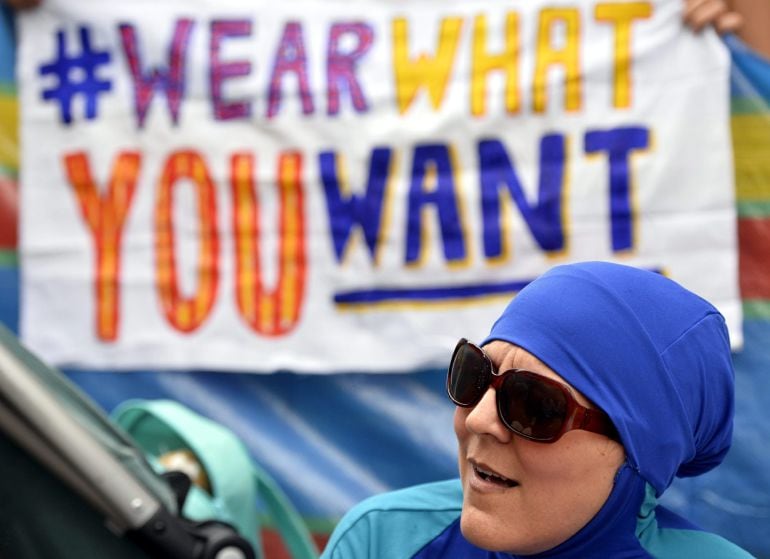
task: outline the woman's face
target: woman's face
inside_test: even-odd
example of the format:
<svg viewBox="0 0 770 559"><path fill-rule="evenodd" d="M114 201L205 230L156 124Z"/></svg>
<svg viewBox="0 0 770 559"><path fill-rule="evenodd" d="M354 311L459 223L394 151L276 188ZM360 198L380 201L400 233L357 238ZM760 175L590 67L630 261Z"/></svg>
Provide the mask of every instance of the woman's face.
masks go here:
<svg viewBox="0 0 770 559"><path fill-rule="evenodd" d="M459 467L463 488L462 533L471 542L483 549L521 554L532 554L550 549L566 540L589 522L605 502L611 491L616 473L625 459L623 446L603 435L581 430L571 430L552 444L534 442L515 435L501 423L497 413L495 389L490 388L474 408L456 408L454 426L459 445ZM564 379L527 351L506 342L494 341L483 348L499 371L515 368L526 369L567 384ZM593 407L584 396L571 388L578 402L587 407Z"/></svg>

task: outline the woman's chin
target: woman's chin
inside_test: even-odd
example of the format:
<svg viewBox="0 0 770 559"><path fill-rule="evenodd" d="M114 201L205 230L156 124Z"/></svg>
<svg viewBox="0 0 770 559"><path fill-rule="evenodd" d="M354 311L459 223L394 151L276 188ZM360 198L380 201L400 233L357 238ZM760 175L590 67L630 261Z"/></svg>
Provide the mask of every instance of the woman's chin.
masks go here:
<svg viewBox="0 0 770 559"><path fill-rule="evenodd" d="M475 507L465 504L462 511L460 527L464 538L474 545L484 550L523 555L532 554L547 550L550 546L543 546L532 540L531 535L525 534L518 534L516 530L502 525L497 518Z"/></svg>

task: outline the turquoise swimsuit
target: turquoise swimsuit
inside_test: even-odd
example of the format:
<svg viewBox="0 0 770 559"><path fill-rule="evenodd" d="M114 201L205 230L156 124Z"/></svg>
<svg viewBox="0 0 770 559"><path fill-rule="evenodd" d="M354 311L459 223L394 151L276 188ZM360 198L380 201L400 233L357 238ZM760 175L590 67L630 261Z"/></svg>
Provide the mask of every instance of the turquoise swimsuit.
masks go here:
<svg viewBox="0 0 770 559"><path fill-rule="evenodd" d="M338 525L323 554L323 559L511 559L518 556L503 553L486 551L472 545L461 535L459 522L462 503L461 481L454 480L421 485L373 497L364 501L349 511ZM553 550L531 557L555 559L562 558L589 558L724 559L743 559L752 557L748 553L721 537L701 530L656 503L653 490L627 465L619 473L615 489L605 505L593 520L574 536Z"/></svg>

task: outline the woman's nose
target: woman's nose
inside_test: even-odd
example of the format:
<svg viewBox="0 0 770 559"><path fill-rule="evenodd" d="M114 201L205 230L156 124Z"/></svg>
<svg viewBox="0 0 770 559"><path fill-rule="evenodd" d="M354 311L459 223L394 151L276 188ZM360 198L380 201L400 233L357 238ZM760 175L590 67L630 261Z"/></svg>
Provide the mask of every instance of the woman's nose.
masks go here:
<svg viewBox="0 0 770 559"><path fill-rule="evenodd" d="M470 412L466 418L466 427L470 432L480 435L487 434L492 436L501 443L506 443L510 441L513 434L500 420L497 410L496 393L495 389L490 387L476 406Z"/></svg>

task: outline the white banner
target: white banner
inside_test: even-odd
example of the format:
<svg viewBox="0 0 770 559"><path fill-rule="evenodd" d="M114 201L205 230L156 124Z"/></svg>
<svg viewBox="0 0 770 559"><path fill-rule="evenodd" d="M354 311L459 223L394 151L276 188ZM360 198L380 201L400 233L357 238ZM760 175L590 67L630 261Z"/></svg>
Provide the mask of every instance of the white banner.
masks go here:
<svg viewBox="0 0 770 559"><path fill-rule="evenodd" d="M696 35L682 27L679 2L486 0L393 2L388 0L170 1L47 0L42 8L22 16L19 71L22 112L22 336L31 348L53 363L112 368L185 368L266 372L282 369L311 372L406 370L445 365L457 337L482 338L509 299L526 283L555 264L585 260L611 260L663 272L715 303L728 319L734 346L741 343L732 165L729 132L728 54L712 31Z"/></svg>

